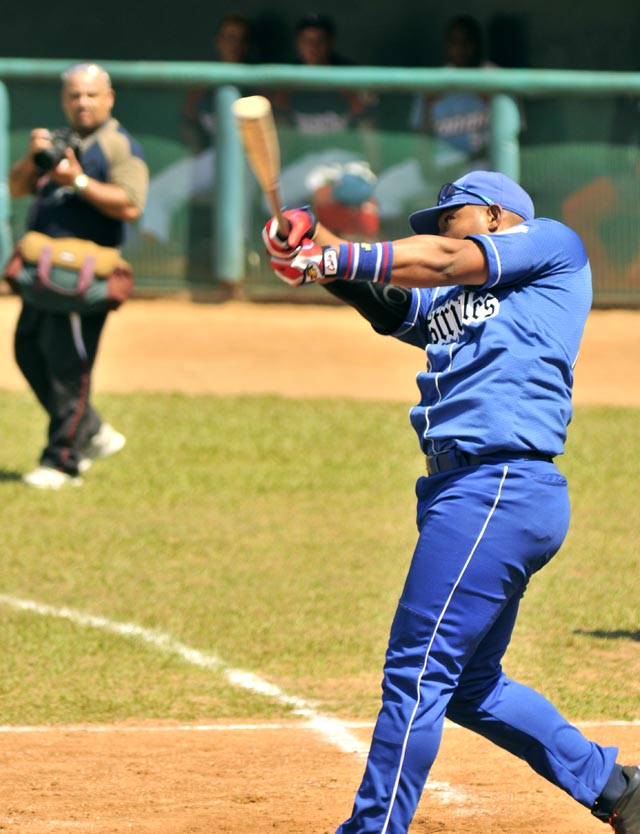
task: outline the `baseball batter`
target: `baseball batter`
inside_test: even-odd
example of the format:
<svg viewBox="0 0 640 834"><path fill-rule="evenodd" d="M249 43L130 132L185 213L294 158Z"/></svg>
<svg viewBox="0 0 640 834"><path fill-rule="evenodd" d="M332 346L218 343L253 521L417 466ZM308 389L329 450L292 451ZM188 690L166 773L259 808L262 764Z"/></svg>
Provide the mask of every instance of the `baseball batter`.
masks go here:
<svg viewBox="0 0 640 834"><path fill-rule="evenodd" d="M350 818L338 828L338 834L403 834L407 832L439 747L445 717L480 734L519 757L620 834L640 834L640 767L617 764L617 749L590 742L540 694L506 677L501 665L528 582L559 550L570 522L567 483L553 459L562 453L571 413L573 370L592 297L590 266L581 240L569 227L551 219L535 217L532 199L516 182L496 172L476 171L442 187L435 206L413 213L408 220L416 235L392 242L361 244L341 240L317 223L306 207L285 212L292 226L287 240L281 240L273 217L262 234L276 275L293 286L317 280L364 315L379 333L393 336L426 351L426 367L417 377L420 399L409 415L426 459L426 475L416 481L418 540L391 630L384 670L383 697L363 778Z"/></svg>

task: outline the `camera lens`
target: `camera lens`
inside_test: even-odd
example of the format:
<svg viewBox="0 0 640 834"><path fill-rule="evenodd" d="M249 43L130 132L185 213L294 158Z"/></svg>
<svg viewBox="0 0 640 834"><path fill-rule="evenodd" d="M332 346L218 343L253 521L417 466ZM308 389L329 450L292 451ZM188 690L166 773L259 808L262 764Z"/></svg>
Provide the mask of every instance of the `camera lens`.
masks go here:
<svg viewBox="0 0 640 834"><path fill-rule="evenodd" d="M55 167L61 160L64 154L60 155L59 150L53 147L40 150L33 157L35 164L43 171L48 171Z"/></svg>
<svg viewBox="0 0 640 834"><path fill-rule="evenodd" d="M43 149L34 154L33 158L37 166L44 172L48 171L55 167L66 155L66 150L73 134L68 128L63 128L50 131L51 146Z"/></svg>

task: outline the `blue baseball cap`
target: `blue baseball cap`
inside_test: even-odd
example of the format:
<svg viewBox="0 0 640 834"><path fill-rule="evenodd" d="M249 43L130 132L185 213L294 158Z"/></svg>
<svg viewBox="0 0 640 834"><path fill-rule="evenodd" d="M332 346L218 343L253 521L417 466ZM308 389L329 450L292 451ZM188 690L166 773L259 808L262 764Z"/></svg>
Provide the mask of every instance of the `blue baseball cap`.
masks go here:
<svg viewBox="0 0 640 834"><path fill-rule="evenodd" d="M417 234L439 234L438 217L443 210L454 206L470 204L477 205L487 205L498 204L503 208L520 216L526 221L533 219L535 215L533 202L530 196L518 183L501 173L480 170L471 172L452 183L447 183L441 187L436 206L414 212L409 217L410 228Z"/></svg>

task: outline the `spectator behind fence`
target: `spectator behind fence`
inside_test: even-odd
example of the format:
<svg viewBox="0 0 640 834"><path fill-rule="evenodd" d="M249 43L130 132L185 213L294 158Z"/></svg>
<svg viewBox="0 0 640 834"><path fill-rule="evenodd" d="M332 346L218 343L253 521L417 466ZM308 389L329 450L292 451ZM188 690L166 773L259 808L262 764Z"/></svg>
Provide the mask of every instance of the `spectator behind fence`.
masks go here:
<svg viewBox="0 0 640 834"><path fill-rule="evenodd" d="M276 120L283 135L288 127L294 132L293 143L302 146L302 155L292 154L292 161L284 164L281 176L283 198L288 205L312 203L326 225L340 235L368 237L376 234L378 226L378 209L375 193L376 178L369 165L367 147L373 136L377 99L372 94L358 90L311 90L299 88L275 91L272 98ZM296 25L294 43L297 63L308 66L350 66L354 63L336 50L336 28L333 20L326 15L313 12L301 17ZM350 131L359 134L358 140L348 135Z"/></svg>
<svg viewBox="0 0 640 834"><path fill-rule="evenodd" d="M184 143L189 149L190 155L171 164L151 178L147 206L140 224L141 233L149 241L167 243L170 238L171 222L176 212L195 197L212 194L215 180L215 147L216 119L214 111L214 89L198 87L188 91L182 117L182 134ZM252 30L249 20L241 14L228 13L223 18L217 29L213 42L217 61L224 63L249 63L252 46Z"/></svg>
<svg viewBox="0 0 640 834"><path fill-rule="evenodd" d="M47 244L40 257L55 250L53 239L64 238L70 252L74 246L87 247L87 240L102 247L95 257L114 252L116 256L124 240L126 223L137 220L144 206L149 173L139 145L112 115L115 97L108 73L95 63L74 64L62 76L62 109L73 132L61 146L52 144L52 135L48 129L34 128L26 154L12 166L8 180L12 197L36 194L27 225ZM24 301L15 332L15 355L18 366L49 417L48 437L37 468L22 477L25 483L35 488L52 489L83 483L80 476L95 460L120 451L126 438L103 420L90 403L91 376L107 312L52 312L44 306L46 294L42 290L42 301ZM38 275L45 261L38 261Z"/></svg>
<svg viewBox="0 0 640 834"><path fill-rule="evenodd" d="M468 170L488 167L490 112L490 99L488 95L469 91L457 91L440 94L427 94L416 96L410 116L410 128L436 138L437 142L435 162L438 168L454 163L462 163ZM478 21L471 16L462 15L452 19L448 25L446 35L446 67L467 69L478 68L486 69L497 68L494 63L484 58L482 30Z"/></svg>
<svg viewBox="0 0 640 834"><path fill-rule="evenodd" d="M485 169L489 167L490 130L490 96L463 90L452 92L417 94L411 103L408 126L412 132L430 137L434 141L428 158L409 157L390 167L381 175L378 190L384 218L400 215L417 200L422 200L433 188L432 176L439 181L454 170L464 173L474 169ZM482 29L478 21L469 15L461 15L449 20L445 36L446 68L488 69L497 68L494 63L484 58Z"/></svg>
<svg viewBox="0 0 640 834"><path fill-rule="evenodd" d="M584 240L595 279L608 280L627 288L637 287L640 280L640 248L637 243L637 226L640 216L640 97L630 96L618 100L614 115L611 143L618 151L608 173L596 177L566 198L562 206L562 219L574 227Z"/></svg>

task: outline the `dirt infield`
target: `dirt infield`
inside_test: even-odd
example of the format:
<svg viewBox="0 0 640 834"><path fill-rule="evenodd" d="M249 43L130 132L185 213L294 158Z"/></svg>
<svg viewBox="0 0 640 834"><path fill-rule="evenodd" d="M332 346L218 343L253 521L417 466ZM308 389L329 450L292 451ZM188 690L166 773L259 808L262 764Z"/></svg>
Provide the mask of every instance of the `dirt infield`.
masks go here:
<svg viewBox="0 0 640 834"><path fill-rule="evenodd" d="M416 397L415 374L423 367L420 353L414 348L375 334L364 320L347 307L330 305L254 304L239 301L220 304L195 304L179 300L131 301L109 318L95 372L95 391L174 391L229 394L274 393L291 396L341 396L414 402ZM625 311L594 311L590 316L576 370L574 398L576 403L640 404L640 313ZM0 349L7 359L0 363L0 388L24 389L24 382L12 360L11 335L19 307L14 297L0 298Z"/></svg>
<svg viewBox="0 0 640 834"><path fill-rule="evenodd" d="M82 832L88 834L268 834L330 834L349 813L364 764L356 755L339 752L298 724L257 728L179 729L150 725L145 728L109 727L103 733L62 729L54 732L0 733L3 770L0 831L39 834ZM601 834L607 829L578 804L531 772L525 765L484 740L458 728L446 728L439 757L411 828L412 834ZM587 735L607 745L615 737L625 761L640 761L640 727L585 727ZM364 741L370 737L370 727L357 731Z"/></svg>
<svg viewBox="0 0 640 834"><path fill-rule="evenodd" d="M297 722L280 726L185 728L154 724L116 727L0 730L1 791L0 832L116 834L267 834L326 834L348 815L364 762L354 754L344 753ZM422 365L418 351L375 335L357 315L344 307L230 302L203 306L180 300L132 301L109 319L94 379L94 391L178 391L190 393L273 393L295 396L341 396L396 400L409 405L416 399L415 375ZM439 757L412 828L413 834L593 834L607 830L581 807L529 771L525 764L462 729L447 728ZM575 403L637 405L640 401L640 314L620 311L595 311L590 318L576 372ZM0 388L23 390L25 386L11 359L11 338L18 307L15 298L0 298L0 335L4 361L0 363ZM623 761L640 761L640 726L589 726L584 733L605 744L619 744ZM362 727L353 731L366 743L372 728Z"/></svg>

